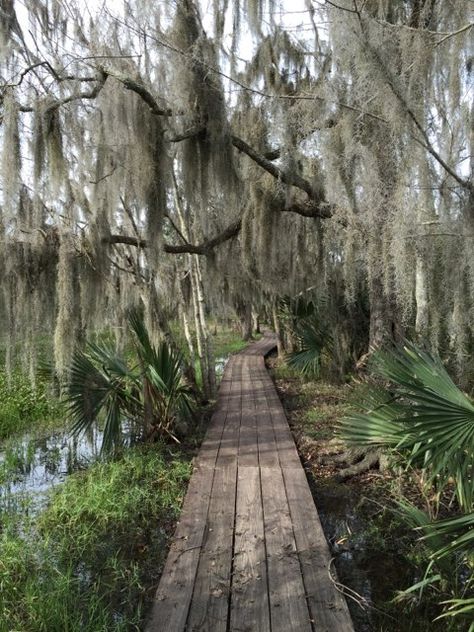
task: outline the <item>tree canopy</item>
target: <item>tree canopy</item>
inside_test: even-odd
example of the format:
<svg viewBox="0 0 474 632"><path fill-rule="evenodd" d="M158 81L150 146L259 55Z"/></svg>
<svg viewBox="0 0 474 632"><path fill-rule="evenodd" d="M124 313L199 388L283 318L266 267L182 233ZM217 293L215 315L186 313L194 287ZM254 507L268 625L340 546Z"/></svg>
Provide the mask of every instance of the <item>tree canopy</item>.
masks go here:
<svg viewBox="0 0 474 632"><path fill-rule="evenodd" d="M141 300L157 334L167 334L170 317L179 313L186 320L192 306L205 343L207 310L222 314L233 308L245 320L250 309L271 311L283 296L294 296L310 287L327 301L341 353L355 354L397 332L413 332L427 340L432 348L449 357L463 380L468 378L473 341L474 291L474 193L473 18L468 0L354 0L279 2L272 0L177 0L86 3L76 0L0 0L1 197L0 230L2 244L0 316L9 339L6 361L10 367L20 356L33 372L40 334L54 329L55 366L64 373L76 343L89 331L111 327L120 342L127 308ZM356 333L362 345L353 349ZM202 360L209 352L197 349Z"/></svg>

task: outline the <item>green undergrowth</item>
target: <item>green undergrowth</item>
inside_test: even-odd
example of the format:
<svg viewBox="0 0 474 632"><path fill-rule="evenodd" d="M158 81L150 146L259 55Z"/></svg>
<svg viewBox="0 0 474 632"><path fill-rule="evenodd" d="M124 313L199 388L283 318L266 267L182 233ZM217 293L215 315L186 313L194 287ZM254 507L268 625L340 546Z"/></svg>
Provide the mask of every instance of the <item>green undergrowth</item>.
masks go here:
<svg viewBox="0 0 474 632"><path fill-rule="evenodd" d="M325 533L330 543L340 581L362 597L348 600L356 631L369 632L461 632L467 629L447 620L435 620L442 610L439 605L440 595L414 593L403 598L397 596L415 582L422 580L429 561L429 551L416 533L396 509L396 500L407 496L415 503L423 501L416 486L407 474L403 474L394 464L383 471L372 470L343 482L336 482L335 476L344 465L336 462L332 455L345 449L337 434L338 422L349 413L359 387L351 384L333 384L327 381L307 379L279 359L270 363L273 376L307 471Z"/></svg>
<svg viewBox="0 0 474 632"><path fill-rule="evenodd" d="M350 409L351 388L346 384L334 384L321 379L313 380L303 376L296 370L280 360L273 362L272 371L273 377L279 387L294 430L299 435L311 440L331 440L336 436L336 424Z"/></svg>
<svg viewBox="0 0 474 632"><path fill-rule="evenodd" d="M46 383L40 380L34 388L29 379L20 372L15 372L9 379L5 371L0 371L0 440L27 432L38 432L52 427L58 424L61 420L63 413L60 402L50 393Z"/></svg>
<svg viewBox="0 0 474 632"><path fill-rule="evenodd" d="M303 407L300 423L300 430L312 439L327 440L334 438L336 425L342 416L346 415L350 409L350 404L348 403L349 389L345 386L336 385L321 381L301 383L299 398L300 398L300 403Z"/></svg>
<svg viewBox="0 0 474 632"><path fill-rule="evenodd" d="M212 343L215 357L218 358L226 357L240 351L247 346L248 342L244 341L239 333L232 329L219 327L214 330L212 337Z"/></svg>
<svg viewBox="0 0 474 632"><path fill-rule="evenodd" d="M50 504L35 521L26 519L25 507L9 511L4 508L1 518L0 547L0 632L96 632L138 630L157 582L167 550L167 542L179 513L191 468L189 458L182 452L170 452L169 448L157 444L149 447L138 447L127 450L120 458L110 462L98 462L86 471L73 474L52 494Z"/></svg>

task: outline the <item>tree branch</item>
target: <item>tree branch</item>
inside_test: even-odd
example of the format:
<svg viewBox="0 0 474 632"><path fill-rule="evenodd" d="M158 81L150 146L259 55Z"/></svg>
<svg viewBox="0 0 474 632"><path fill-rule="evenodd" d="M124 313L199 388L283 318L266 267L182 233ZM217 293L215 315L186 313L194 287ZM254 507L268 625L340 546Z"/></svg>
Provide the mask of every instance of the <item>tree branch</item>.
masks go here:
<svg viewBox="0 0 474 632"><path fill-rule="evenodd" d="M42 67L46 67L53 76L57 82L61 82L71 80L86 82L91 82L96 81L96 77L80 77L72 75L60 76L56 70L52 66L48 61L40 61L33 64L22 70L20 74L19 79L16 83L8 83L1 86L2 89L13 87L17 87L21 85L24 79L29 73L37 68Z"/></svg>
<svg viewBox="0 0 474 632"><path fill-rule="evenodd" d="M450 38L462 33L474 27L474 22L470 22L465 25L459 29L457 31L446 34L446 35L436 42L435 46L438 46Z"/></svg>
<svg viewBox="0 0 474 632"><path fill-rule="evenodd" d="M206 128L200 125L188 130L180 134L176 134L175 136L169 137L165 136L165 140L172 143L176 143L197 136L203 132Z"/></svg>
<svg viewBox="0 0 474 632"><path fill-rule="evenodd" d="M331 204L324 201L317 202L313 200L309 200L303 203L294 203L289 206L280 209L280 212L288 212L297 214L307 218L312 218L329 219L333 217L334 209Z"/></svg>
<svg viewBox="0 0 474 632"><path fill-rule="evenodd" d="M238 235L241 228L241 218L230 225L215 237L196 245L188 243L181 245L164 244L164 251L171 254L186 254L209 255L215 247ZM111 235L103 239L104 243L115 244L122 244L145 248L147 247L147 240L129 236L121 235Z"/></svg>
<svg viewBox="0 0 474 632"><path fill-rule="evenodd" d="M96 78L97 84L89 91L81 92L77 94L70 95L61 99L56 100L49 106L48 110L53 110L76 100L88 99L91 100L96 98L104 86L107 78L107 74L100 71L100 76ZM22 112L33 112L34 108L30 106L20 106L19 109Z"/></svg>
<svg viewBox="0 0 474 632"><path fill-rule="evenodd" d="M192 254L209 256L216 247L237 236L241 230L242 222L240 218L233 222L219 234L213 238L204 240L201 244L195 244L187 243L180 245L164 244L164 252L171 254ZM302 216L308 218L330 219L333 215L333 208L328 204L309 201L302 204L295 203L291 206L280 209L276 212L291 212ZM121 244L133 246L141 248L145 248L149 245L146 239L125 235L113 234L103 238L103 243L110 244Z"/></svg>
<svg viewBox="0 0 474 632"><path fill-rule="evenodd" d="M366 49L379 67L384 76L387 84L396 98L404 109L407 116L412 122L414 126L420 133L422 138L419 138L413 133L413 139L428 152L449 175L461 186L465 189L472 192L474 191L474 184L462 178L456 172L442 157L434 147L428 135L401 90L397 87L395 79L390 70L384 62L379 53L371 44L362 23L361 24L361 31L364 36Z"/></svg>
<svg viewBox="0 0 474 632"><path fill-rule="evenodd" d="M143 101L147 104L154 115L169 117L173 116L173 111L168 108L161 108L156 99L148 89L142 84L133 80L129 77L125 76L104 68L101 70L107 75L112 77L124 85L126 89L134 92L141 97Z"/></svg>
<svg viewBox="0 0 474 632"><path fill-rule="evenodd" d="M272 161L280 158L281 154L281 149L279 148L275 148L275 149L265 152L264 157L266 159L270 161Z"/></svg>
<svg viewBox="0 0 474 632"><path fill-rule="evenodd" d="M311 184L306 180L297 174L288 173L276 165L270 160L266 158L257 152L244 141L233 134L231 137L232 144L240 151L244 153L260 166L277 179L286 184L294 186L302 190L307 193L309 197L313 198L315 193Z"/></svg>

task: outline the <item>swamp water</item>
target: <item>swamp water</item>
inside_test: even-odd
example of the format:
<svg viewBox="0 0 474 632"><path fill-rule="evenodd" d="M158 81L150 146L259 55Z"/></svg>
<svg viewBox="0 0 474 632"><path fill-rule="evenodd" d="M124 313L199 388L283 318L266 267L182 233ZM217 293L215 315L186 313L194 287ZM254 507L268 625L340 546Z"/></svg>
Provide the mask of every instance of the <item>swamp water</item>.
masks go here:
<svg viewBox="0 0 474 632"><path fill-rule="evenodd" d="M68 475L87 468L99 459L103 435L102 431L92 428L89 432L77 438L71 437L70 433L64 430L56 432L44 437L37 437L27 434L22 437L10 439L0 444L0 528L2 511L28 511L29 516L36 514L43 509L48 499L48 491L64 481ZM221 380L229 356L216 357L215 363L217 379ZM123 441L128 446L134 442L130 429L125 429Z"/></svg>
<svg viewBox="0 0 474 632"><path fill-rule="evenodd" d="M347 599L356 632L373 632L377 630L401 630L392 616L374 608L374 604L386 603L393 598L396 591L406 589L416 579L415 570L401 554L396 541L384 543L383 547L380 546L380 534L374 524L374 508L361 493L344 485L333 483L316 484L310 477L310 483L316 502L320 518L331 552L340 582L359 595Z"/></svg>
<svg viewBox="0 0 474 632"><path fill-rule="evenodd" d="M0 511L13 509L15 505L28 506L28 514L36 513L44 507L49 491L58 484L62 483L69 474L89 467L99 456L103 433L95 429L76 439L64 431L54 433L46 437L39 438L26 435L19 439L11 439L0 447Z"/></svg>

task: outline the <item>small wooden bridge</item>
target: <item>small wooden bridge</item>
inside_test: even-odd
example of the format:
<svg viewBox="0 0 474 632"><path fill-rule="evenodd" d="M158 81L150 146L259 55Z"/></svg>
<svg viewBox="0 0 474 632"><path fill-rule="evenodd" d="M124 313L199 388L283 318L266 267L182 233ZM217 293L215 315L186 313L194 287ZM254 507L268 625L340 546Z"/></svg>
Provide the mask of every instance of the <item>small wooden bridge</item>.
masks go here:
<svg viewBox="0 0 474 632"><path fill-rule="evenodd" d="M329 571L330 555L310 490L283 410L264 363L264 356L275 347L275 339L268 334L228 361L220 388L217 407L195 464L181 515L157 592L147 632L353 632L353 627L344 598L336 588Z"/></svg>

